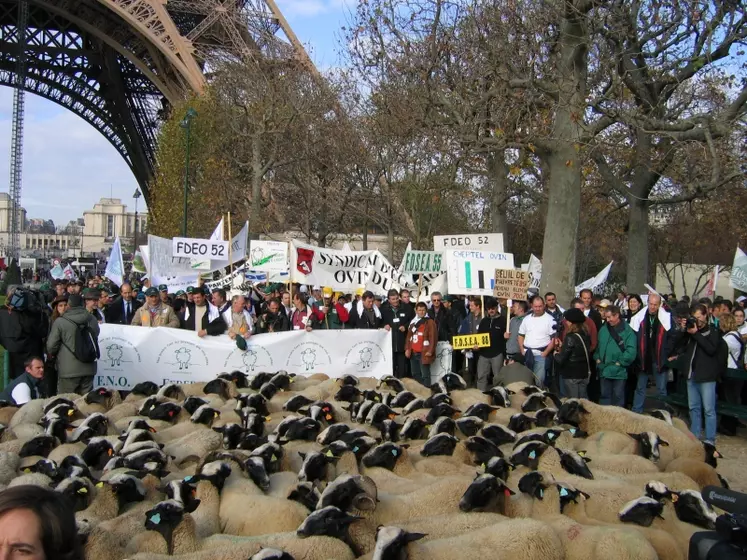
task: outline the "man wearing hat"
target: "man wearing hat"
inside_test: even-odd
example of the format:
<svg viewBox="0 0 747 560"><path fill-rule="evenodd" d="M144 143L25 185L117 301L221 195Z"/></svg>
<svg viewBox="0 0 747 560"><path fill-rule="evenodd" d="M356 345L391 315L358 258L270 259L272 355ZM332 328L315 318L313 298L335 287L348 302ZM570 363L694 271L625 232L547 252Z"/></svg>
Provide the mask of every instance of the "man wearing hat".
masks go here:
<svg viewBox="0 0 747 560"><path fill-rule="evenodd" d="M82 290L84 283L82 279L77 279L79 280L71 281L67 286L67 290L69 296L75 294L80 295Z"/></svg>
<svg viewBox="0 0 747 560"><path fill-rule="evenodd" d="M315 285L312 288L312 292L308 299L308 303L313 307L316 304L321 302L323 298L322 290L321 286Z"/></svg>
<svg viewBox="0 0 747 560"><path fill-rule="evenodd" d="M181 328L187 330L195 331L199 337L203 337L207 335L216 336L223 334L226 330L226 324L219 309L208 301L204 291L197 289L193 291L193 303L187 303L184 313L184 317L181 323Z"/></svg>
<svg viewBox="0 0 747 560"><path fill-rule="evenodd" d="M344 306L339 303L337 299L333 297L333 290L329 287L325 287L322 291L322 300L312 307L315 314L320 324L318 328L327 330L330 329L344 329L346 323L349 319L349 313Z"/></svg>
<svg viewBox="0 0 747 560"><path fill-rule="evenodd" d="M159 295L159 289L150 286L145 293L145 298L146 302L135 314L131 323L133 326L156 327L160 326L174 328L179 328L180 322L172 307L163 303Z"/></svg>
<svg viewBox="0 0 747 560"><path fill-rule="evenodd" d="M172 304L171 298L168 293L168 286L164 284L158 286L158 288L160 299L163 304L171 306Z"/></svg>
<svg viewBox="0 0 747 560"><path fill-rule="evenodd" d="M99 309L99 305L100 293L97 288L85 288L83 291L83 297L86 310L88 312L94 317L99 324L105 322L103 313Z"/></svg>

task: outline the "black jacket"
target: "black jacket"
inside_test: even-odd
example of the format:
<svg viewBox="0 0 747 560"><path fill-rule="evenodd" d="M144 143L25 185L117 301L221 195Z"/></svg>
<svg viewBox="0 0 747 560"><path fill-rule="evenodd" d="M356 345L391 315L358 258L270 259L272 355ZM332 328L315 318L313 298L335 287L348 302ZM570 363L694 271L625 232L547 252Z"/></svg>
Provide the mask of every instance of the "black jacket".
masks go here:
<svg viewBox="0 0 747 560"><path fill-rule="evenodd" d="M380 309L382 317L382 326L390 325L392 335L392 346L393 352L405 353L405 343L407 335L407 330L411 321L414 317L414 313L409 305L400 304L396 311L390 306L389 302L385 302ZM404 327L404 332L400 331L400 327Z"/></svg>
<svg viewBox="0 0 747 560"><path fill-rule="evenodd" d="M437 314L435 307L428 308L428 316L433 319L436 323L438 335L438 341L446 341L450 343L453 336L456 335L458 326L457 318L458 316L456 311L452 312L441 305Z"/></svg>
<svg viewBox="0 0 747 560"><path fill-rule="evenodd" d="M676 366L687 380L693 372L692 380L699 383L717 381L720 374L725 370L726 362L720 363L718 350L721 339L719 330L711 326L707 326L693 335L684 331L676 331L672 336L672 342L670 346L670 356L677 355Z"/></svg>
<svg viewBox="0 0 747 560"><path fill-rule="evenodd" d="M209 307L202 316L200 330L206 330L207 334L211 336L217 336L222 334L227 330L227 326L221 314L211 322L209 320ZM181 328L187 330L195 331L195 304L191 302L185 304L190 316L187 319L181 318Z"/></svg>
<svg viewBox="0 0 747 560"><path fill-rule="evenodd" d="M481 348L478 352L479 356L487 358L494 358L506 354L506 341L504 337L505 331L505 319L499 315L494 318L486 317L482 319L478 326L477 333L489 333L491 343L489 347Z"/></svg>
<svg viewBox="0 0 747 560"><path fill-rule="evenodd" d="M599 332L602 326L603 322L601 314L595 309L591 308L588 317L592 320L597 328L597 332Z"/></svg>
<svg viewBox="0 0 747 560"><path fill-rule="evenodd" d="M29 374L28 372L24 371L24 373L11 382L9 384L0 394L0 401L8 402L15 406L19 406L12 397L13 390L20 384L25 384L29 386L31 397L33 399L37 399L42 397L41 384L42 379L38 379Z"/></svg>
<svg viewBox="0 0 747 560"><path fill-rule="evenodd" d="M556 366L556 370L562 378L569 379L584 379L588 377L593 357L590 338L584 331L579 333L567 333L564 339L561 351L555 354L554 358ZM581 338L586 346L586 352L581 340Z"/></svg>
<svg viewBox="0 0 747 560"><path fill-rule="evenodd" d="M383 327L384 324L381 318L375 316L373 322L370 321L365 311L359 317L357 310L357 304L354 303L351 309L349 319L347 325L348 327L356 329L377 329Z"/></svg>
<svg viewBox="0 0 747 560"><path fill-rule="evenodd" d="M142 303L133 298L130 302L130 313L128 317L125 317L124 305L122 297L118 296L106 309L105 314L106 323L111 324L130 325L134 316L136 311L142 306Z"/></svg>
<svg viewBox="0 0 747 560"><path fill-rule="evenodd" d="M23 311L2 307L0 311L0 343L11 356L17 371L9 372L12 378L23 372L23 362L29 357L33 356L44 357L44 340L49 330L49 323L47 314L43 310L33 311L29 310Z"/></svg>
<svg viewBox="0 0 747 560"><path fill-rule="evenodd" d="M276 314L267 312L259 316L256 326L256 334L263 334L273 332L284 332L290 330L290 323L288 317L282 309L281 305L281 310Z"/></svg>

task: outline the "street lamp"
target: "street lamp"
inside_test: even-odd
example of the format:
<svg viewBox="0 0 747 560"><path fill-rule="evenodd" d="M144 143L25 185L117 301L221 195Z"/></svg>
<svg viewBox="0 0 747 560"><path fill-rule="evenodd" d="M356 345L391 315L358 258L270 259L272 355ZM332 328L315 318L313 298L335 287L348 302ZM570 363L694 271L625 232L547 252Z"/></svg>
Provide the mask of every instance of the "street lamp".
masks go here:
<svg viewBox="0 0 747 560"><path fill-rule="evenodd" d="M191 122L197 116L197 112L193 108L189 108L180 124L180 126L186 130L186 146L185 169L184 194L183 211L183 222L182 233L183 237L187 237L187 221L188 195L190 171L190 144Z"/></svg>
<svg viewBox="0 0 747 560"><path fill-rule="evenodd" d="M135 212L134 235L134 239L133 241L134 245L133 252L133 256L137 252L138 246L138 211L137 207L138 199L143 195L137 187L133 197L135 200Z"/></svg>

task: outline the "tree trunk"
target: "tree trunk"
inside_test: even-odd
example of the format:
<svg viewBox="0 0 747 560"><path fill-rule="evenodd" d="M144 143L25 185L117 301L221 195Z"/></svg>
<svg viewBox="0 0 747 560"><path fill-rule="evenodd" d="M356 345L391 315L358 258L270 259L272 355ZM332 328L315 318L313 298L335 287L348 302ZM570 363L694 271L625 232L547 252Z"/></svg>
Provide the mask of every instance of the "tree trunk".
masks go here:
<svg viewBox="0 0 747 560"><path fill-rule="evenodd" d="M648 240L649 236L648 201L631 197L629 207L628 245L627 286L629 293L646 293L644 285L649 279L649 259Z"/></svg>
<svg viewBox="0 0 747 560"><path fill-rule="evenodd" d="M503 235L504 243L504 250L508 250L508 241L507 237L508 231L507 205L509 184L508 175L508 170L504 158L504 152L490 155L487 160L487 176L491 187L490 206L491 229L493 233L499 233Z"/></svg>
<svg viewBox="0 0 747 560"><path fill-rule="evenodd" d="M543 263L542 290L555 292L559 301L567 306L575 293L575 275L576 253L582 182L579 144L584 116L588 61L586 15L567 7L560 23L558 50L557 102L549 153L543 154L548 170L548 206L543 247Z"/></svg>
<svg viewBox="0 0 747 560"><path fill-rule="evenodd" d="M391 261L393 260L394 250L394 231L391 225L388 228L388 253L387 258Z"/></svg>
<svg viewBox="0 0 747 560"><path fill-rule="evenodd" d="M262 204L261 195L262 178L261 173L262 166L261 161L261 140L259 136L255 135L252 140L252 202L249 226L249 235L250 239L259 239L261 208Z"/></svg>
<svg viewBox="0 0 747 560"><path fill-rule="evenodd" d="M362 250L368 250L368 210L369 206L368 202L368 198L366 198L365 205L365 210L363 222L362 241Z"/></svg>

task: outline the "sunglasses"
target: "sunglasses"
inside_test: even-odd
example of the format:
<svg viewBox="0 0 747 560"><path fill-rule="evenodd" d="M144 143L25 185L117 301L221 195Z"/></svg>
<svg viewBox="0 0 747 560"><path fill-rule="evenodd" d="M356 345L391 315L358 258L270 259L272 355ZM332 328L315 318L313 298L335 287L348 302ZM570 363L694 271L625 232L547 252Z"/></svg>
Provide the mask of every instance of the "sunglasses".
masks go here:
<svg viewBox="0 0 747 560"><path fill-rule="evenodd" d="M432 302L435 303L443 301L440 299L433 299Z"/></svg>

